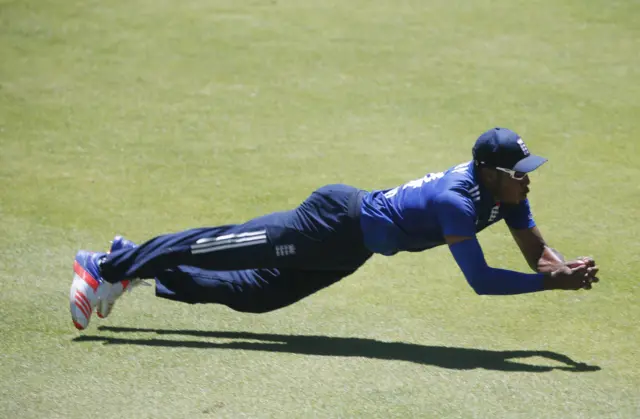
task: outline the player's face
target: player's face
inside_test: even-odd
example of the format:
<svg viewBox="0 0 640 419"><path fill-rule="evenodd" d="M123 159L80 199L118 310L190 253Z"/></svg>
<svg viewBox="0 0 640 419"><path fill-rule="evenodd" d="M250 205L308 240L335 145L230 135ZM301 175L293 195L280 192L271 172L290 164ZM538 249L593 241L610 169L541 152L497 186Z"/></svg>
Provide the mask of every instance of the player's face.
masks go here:
<svg viewBox="0 0 640 419"><path fill-rule="evenodd" d="M502 202L510 204L516 204L526 199L529 192L529 188L530 180L528 175L520 180L514 179L506 173L499 173L500 181L499 198Z"/></svg>

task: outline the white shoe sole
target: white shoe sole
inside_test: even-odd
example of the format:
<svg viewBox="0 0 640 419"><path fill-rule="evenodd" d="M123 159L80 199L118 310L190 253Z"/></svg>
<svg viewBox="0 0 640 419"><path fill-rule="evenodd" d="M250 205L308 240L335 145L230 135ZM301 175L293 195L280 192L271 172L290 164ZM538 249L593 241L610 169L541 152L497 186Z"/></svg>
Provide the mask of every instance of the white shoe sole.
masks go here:
<svg viewBox="0 0 640 419"><path fill-rule="evenodd" d="M70 290L69 300L70 302L70 309L73 323L78 330L83 330L88 326L91 315L98 302L97 294L86 281L83 280L79 275L75 274L73 280Z"/></svg>

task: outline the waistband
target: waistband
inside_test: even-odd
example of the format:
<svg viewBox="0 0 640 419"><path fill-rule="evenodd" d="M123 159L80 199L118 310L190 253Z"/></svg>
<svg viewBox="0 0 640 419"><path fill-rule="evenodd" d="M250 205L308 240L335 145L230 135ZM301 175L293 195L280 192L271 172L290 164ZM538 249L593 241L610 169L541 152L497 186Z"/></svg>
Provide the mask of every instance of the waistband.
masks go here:
<svg viewBox="0 0 640 419"><path fill-rule="evenodd" d="M348 216L358 221L360 218L362 202L364 197L367 192L366 190L359 190L355 192L349 201L348 206Z"/></svg>

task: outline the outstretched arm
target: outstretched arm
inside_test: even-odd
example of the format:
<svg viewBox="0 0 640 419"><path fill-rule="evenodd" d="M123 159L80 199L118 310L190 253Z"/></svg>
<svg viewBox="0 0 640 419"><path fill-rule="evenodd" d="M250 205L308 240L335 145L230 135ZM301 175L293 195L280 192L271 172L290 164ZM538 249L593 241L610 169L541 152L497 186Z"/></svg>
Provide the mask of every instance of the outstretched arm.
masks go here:
<svg viewBox="0 0 640 419"><path fill-rule="evenodd" d="M592 258L584 257L580 257L575 260L567 262L562 254L553 248L547 245L538 227L536 226L531 228L521 229L510 228L511 233L531 269L537 272L548 273L556 271L565 266L572 268L584 263L589 267L595 267L595 262Z"/></svg>
<svg viewBox="0 0 640 419"><path fill-rule="evenodd" d="M449 235L444 237L450 250L468 282L477 294L484 295L508 295L530 293L544 290L559 289L571 290L586 289L591 289L592 282L597 282L597 267L589 267L583 264L573 268L563 266L559 269L548 272L531 274L489 267L486 262L483 252L476 237L466 236L455 236Z"/></svg>
<svg viewBox="0 0 640 419"><path fill-rule="evenodd" d="M553 269L561 259L550 250L546 251L541 237L535 241L531 236L526 236L523 242L532 267L537 270L537 264L544 254L548 253L549 270L531 274L489 267L486 262L482 249L475 235L475 212L473 203L469 198L452 192L443 194L434 202L437 207L439 219L445 241L468 282L477 294L498 295L507 295L528 293L552 289L565 289L569 290L590 289L592 282L596 282L597 267L581 263L574 267L562 265L558 268ZM519 212L525 215L526 226L531 229L535 227L535 223L526 215L530 212L526 201ZM519 228L514 221L509 227Z"/></svg>
<svg viewBox="0 0 640 419"><path fill-rule="evenodd" d="M518 229L510 228L511 233L531 269L537 272L550 272L557 269L565 263L565 259L560 253L548 246L544 240L538 226L525 229Z"/></svg>
<svg viewBox="0 0 640 419"><path fill-rule="evenodd" d="M553 272L565 267L573 268L583 264L593 268L595 267L595 262L592 258L582 257L572 261L567 262L561 253L549 246L548 246L534 220L531 210L529 200L525 200L516 205L508 206L505 215L505 221L508 226L513 237L520 249L531 269L537 272Z"/></svg>
<svg viewBox="0 0 640 419"><path fill-rule="evenodd" d="M509 295L536 292L544 290L545 273L529 274L489 267L476 237L462 236L445 236L445 240L453 256L469 284L478 295Z"/></svg>

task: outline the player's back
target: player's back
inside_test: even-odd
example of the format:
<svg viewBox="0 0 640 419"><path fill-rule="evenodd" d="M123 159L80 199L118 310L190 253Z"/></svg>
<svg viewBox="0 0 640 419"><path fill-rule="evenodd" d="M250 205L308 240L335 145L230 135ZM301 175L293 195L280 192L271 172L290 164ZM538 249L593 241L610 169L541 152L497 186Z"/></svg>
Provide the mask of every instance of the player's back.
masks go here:
<svg viewBox="0 0 640 419"><path fill-rule="evenodd" d="M468 198L472 203L480 194L472 162L465 162L442 172L430 173L421 178L392 189L369 192L363 199L361 222L366 245L371 251L385 255L392 255L400 251L419 251L445 244L438 214L438 201L445 194L458 194L461 200Z"/></svg>

